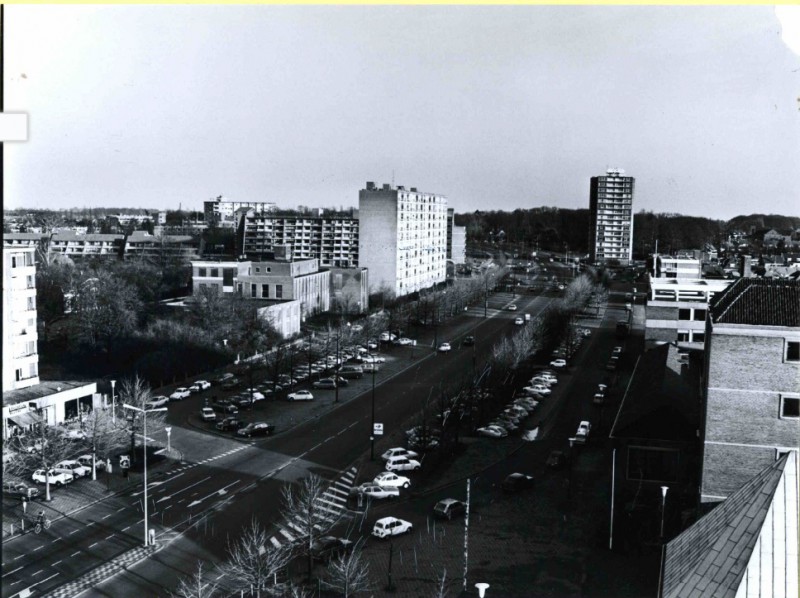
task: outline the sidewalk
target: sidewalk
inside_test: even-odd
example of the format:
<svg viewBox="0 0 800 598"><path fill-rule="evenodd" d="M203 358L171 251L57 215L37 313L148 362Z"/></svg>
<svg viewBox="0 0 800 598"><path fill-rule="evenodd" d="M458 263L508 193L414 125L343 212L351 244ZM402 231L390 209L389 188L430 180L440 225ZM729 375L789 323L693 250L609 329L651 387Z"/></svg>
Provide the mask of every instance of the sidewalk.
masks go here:
<svg viewBox="0 0 800 598"><path fill-rule="evenodd" d="M41 495L36 499L27 503L27 518L35 517L39 510L44 510L47 517L54 521L83 509L96 503L134 488L141 487L143 483L143 473L130 471L127 479L123 477L122 470L115 466L111 474L98 470L96 481L89 478L76 480L64 488L51 487L51 501L44 500L45 486L38 486ZM6 542L22 535L21 520L24 513L21 501L3 501L3 524L2 541ZM148 467L148 478L157 478L179 463L179 454L173 450L172 458L168 458ZM25 522L25 533L31 530Z"/></svg>

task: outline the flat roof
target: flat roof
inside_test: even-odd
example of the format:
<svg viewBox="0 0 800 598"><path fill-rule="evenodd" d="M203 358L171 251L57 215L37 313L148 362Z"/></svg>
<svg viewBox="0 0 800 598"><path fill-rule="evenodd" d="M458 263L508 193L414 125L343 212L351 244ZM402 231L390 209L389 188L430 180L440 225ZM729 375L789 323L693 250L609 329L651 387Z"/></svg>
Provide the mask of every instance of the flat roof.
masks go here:
<svg viewBox="0 0 800 598"><path fill-rule="evenodd" d="M31 401L58 394L61 392L87 387L94 386L96 392L96 386L97 382L85 381L45 381L30 387L3 392L3 406L14 405L22 402Z"/></svg>

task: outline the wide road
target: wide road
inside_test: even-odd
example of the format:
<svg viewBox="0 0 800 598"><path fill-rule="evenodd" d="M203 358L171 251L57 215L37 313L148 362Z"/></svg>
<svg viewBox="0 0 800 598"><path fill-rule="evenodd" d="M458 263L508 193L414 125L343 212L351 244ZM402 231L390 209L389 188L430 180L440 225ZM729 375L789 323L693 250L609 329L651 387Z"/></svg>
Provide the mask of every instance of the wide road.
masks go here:
<svg viewBox="0 0 800 598"><path fill-rule="evenodd" d="M249 446L212 435L194 454L185 455L188 464L149 484L147 504L149 520L162 541L174 540L140 566L91 591L114 596L163 595L177 584L178 578L191 572L197 559L224 561L227 539L236 537L253 516L278 535L281 487L312 472L333 481L370 448L372 393L370 389L331 412L327 417L301 424L289 432ZM11 596L29 587L41 595L143 543L144 496L141 486L55 522L50 530L38 536L29 534L10 542L3 550L3 596ZM518 314L538 314L553 298L499 294L489 299L495 317L484 319L473 309L436 330L439 341L450 341L453 351L442 355L418 346L419 355L403 372L375 387L375 420L383 423L389 432L419 410L430 392L436 395L441 387L471 377L474 360L482 364L497 339L514 330L513 320ZM461 341L467 333L476 336L476 347L461 347ZM517 312L500 311L513 300L519 307Z"/></svg>

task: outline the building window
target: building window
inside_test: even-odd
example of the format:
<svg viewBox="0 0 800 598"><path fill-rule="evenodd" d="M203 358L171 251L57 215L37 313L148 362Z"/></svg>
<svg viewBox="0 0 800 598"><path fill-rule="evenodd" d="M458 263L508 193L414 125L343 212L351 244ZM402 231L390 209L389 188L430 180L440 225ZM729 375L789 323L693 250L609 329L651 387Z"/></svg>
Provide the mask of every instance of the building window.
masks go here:
<svg viewBox="0 0 800 598"><path fill-rule="evenodd" d="M238 283L237 286L237 291L240 296L243 294L243 285L242 283Z"/></svg>
<svg viewBox="0 0 800 598"><path fill-rule="evenodd" d="M800 397L794 396L786 396L782 395L781 398L780 407L781 419L800 419Z"/></svg>
<svg viewBox="0 0 800 598"><path fill-rule="evenodd" d="M212 268L210 271L210 276L215 278L219 277L219 272L218 268Z"/></svg>
<svg viewBox="0 0 800 598"><path fill-rule="evenodd" d="M689 331L678 331L677 336L677 342L689 342Z"/></svg>
<svg viewBox="0 0 800 598"><path fill-rule="evenodd" d="M276 285L275 288L275 292L276 298L281 299L283 296L283 285Z"/></svg>
<svg viewBox="0 0 800 598"><path fill-rule="evenodd" d="M199 268L198 271L198 276L201 277L205 277L207 276L206 272L207 272L206 268Z"/></svg>
<svg viewBox="0 0 800 598"><path fill-rule="evenodd" d="M260 273L260 267L255 267L255 271L256 273Z"/></svg>
<svg viewBox="0 0 800 598"><path fill-rule="evenodd" d="M695 309L694 312L693 316L693 320L698 321L705 321L706 317L706 310L704 309Z"/></svg>
<svg viewBox="0 0 800 598"><path fill-rule="evenodd" d="M262 298L268 298L269 296L269 285L267 284L262 284Z"/></svg>
<svg viewBox="0 0 800 598"><path fill-rule="evenodd" d="M678 319L681 320L691 320L691 310L687 308L680 308L678 314Z"/></svg>
<svg viewBox="0 0 800 598"><path fill-rule="evenodd" d="M704 342L704 338L705 334L703 333L698 332L694 332L693 337L693 342Z"/></svg>
<svg viewBox="0 0 800 598"><path fill-rule="evenodd" d="M251 289L251 296L252 298L256 298L257 296L257 286L256 284L252 284L250 285Z"/></svg>
<svg viewBox="0 0 800 598"><path fill-rule="evenodd" d="M792 362L796 363L800 362L800 341L786 341L786 353L785 362Z"/></svg>

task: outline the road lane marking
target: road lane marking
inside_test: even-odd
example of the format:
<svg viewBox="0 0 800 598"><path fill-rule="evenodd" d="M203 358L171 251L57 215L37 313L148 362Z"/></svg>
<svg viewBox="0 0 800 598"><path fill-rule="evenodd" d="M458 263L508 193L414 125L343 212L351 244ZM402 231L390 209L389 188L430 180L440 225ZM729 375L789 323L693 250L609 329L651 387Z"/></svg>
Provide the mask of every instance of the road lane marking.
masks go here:
<svg viewBox="0 0 800 598"><path fill-rule="evenodd" d="M31 573L31 577L35 576L43 572L45 570L43 569L40 570L32 574Z"/></svg>
<svg viewBox="0 0 800 598"><path fill-rule="evenodd" d="M81 530L80 529L79 527L78 529L76 529L72 531L71 531L69 535L71 535L76 533Z"/></svg>
<svg viewBox="0 0 800 598"><path fill-rule="evenodd" d="M86 524L86 527L89 527L95 525L96 523L95 521L91 521Z"/></svg>
<svg viewBox="0 0 800 598"><path fill-rule="evenodd" d="M14 560L17 560L24 557L25 556L27 556L23 554L21 555L20 555L14 558Z"/></svg>
<svg viewBox="0 0 800 598"><path fill-rule="evenodd" d="M124 510L127 507L120 507L116 512L118 513Z"/></svg>
<svg viewBox="0 0 800 598"><path fill-rule="evenodd" d="M79 554L80 552L80 550L75 552L69 557L71 558Z"/></svg>
<svg viewBox="0 0 800 598"><path fill-rule="evenodd" d="M126 531L132 526L128 526L124 528L123 529L122 531Z"/></svg>
<svg viewBox="0 0 800 598"><path fill-rule="evenodd" d="M41 546L37 546L39 547L33 549L34 552L39 550L44 547L43 546L42 544Z"/></svg>
<svg viewBox="0 0 800 598"><path fill-rule="evenodd" d="M108 536L104 539L107 540L108 540L114 537L115 534L112 534Z"/></svg>
<svg viewBox="0 0 800 598"><path fill-rule="evenodd" d="M60 560L56 562L51 566L55 566L63 562L63 560Z"/></svg>
<svg viewBox="0 0 800 598"><path fill-rule="evenodd" d="M55 577L59 575L59 573L57 572L49 577L36 583L28 587L31 588L46 582Z"/></svg>
<svg viewBox="0 0 800 598"><path fill-rule="evenodd" d="M104 520L108 518L113 514L110 513L106 515L102 518Z"/></svg>
<svg viewBox="0 0 800 598"><path fill-rule="evenodd" d="M93 543L93 544L88 547L91 548L97 545L99 543L97 542Z"/></svg>
<svg viewBox="0 0 800 598"><path fill-rule="evenodd" d="M11 571L6 573L2 575L3 578L14 573L24 568L21 566Z"/></svg>

